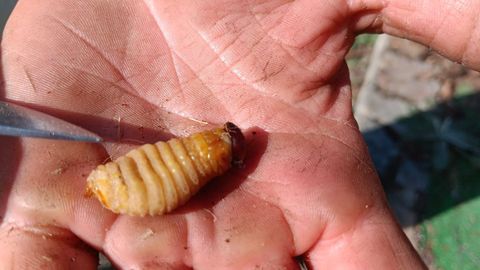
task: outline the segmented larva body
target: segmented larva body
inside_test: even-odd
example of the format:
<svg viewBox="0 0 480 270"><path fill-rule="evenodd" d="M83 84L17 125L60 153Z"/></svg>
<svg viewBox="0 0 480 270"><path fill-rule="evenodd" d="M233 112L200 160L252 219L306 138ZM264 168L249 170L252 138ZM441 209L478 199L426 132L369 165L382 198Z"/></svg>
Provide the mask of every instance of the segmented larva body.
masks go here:
<svg viewBox="0 0 480 270"><path fill-rule="evenodd" d="M138 216L151 215L159 215L168 213L187 202L195 193L211 179L224 173L234 164L241 163L245 155L244 140L242 133L238 127L231 123L226 123L224 127L202 132L183 138L175 138L165 142L158 142L154 144L146 144L133 150L111 162L100 166L93 170L87 179L87 195L93 195L108 209L116 213Z"/></svg>

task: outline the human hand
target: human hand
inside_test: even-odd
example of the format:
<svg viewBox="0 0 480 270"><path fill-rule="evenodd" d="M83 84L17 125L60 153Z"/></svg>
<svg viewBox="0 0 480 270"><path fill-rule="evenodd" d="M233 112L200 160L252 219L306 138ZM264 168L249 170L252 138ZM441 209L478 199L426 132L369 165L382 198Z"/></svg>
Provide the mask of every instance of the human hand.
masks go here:
<svg viewBox="0 0 480 270"><path fill-rule="evenodd" d="M441 24L427 6L437 5L447 12L447 1L422 5L395 0L383 7L380 1L357 1L329 3L310 1L123 1L25 1L19 3L5 30L2 51L4 99L24 103L90 129L110 140L101 146L88 144L30 139L0 138L2 155L0 209L3 221L0 231L0 261L4 267L89 269L96 266L96 250L102 250L117 266L127 269L296 269L294 256L304 254L312 269L352 269L421 268L422 264L388 210L382 189L352 115L350 89L344 57L356 33L367 29L402 34L431 45L448 56L478 69L478 43L466 42L468 34L478 41L478 30L457 34L456 39L447 36L449 24ZM89 171L107 158L120 156L137 141L148 142L174 135L183 135L207 128L204 122L219 124L230 120L246 130L249 142L246 168L216 179L183 208L167 216L139 218L113 215L93 199L84 198L85 178ZM472 6L463 9L464 14L478 14L480 4L472 0ZM475 17L464 16L455 26L463 30L461 23L473 25Z"/></svg>

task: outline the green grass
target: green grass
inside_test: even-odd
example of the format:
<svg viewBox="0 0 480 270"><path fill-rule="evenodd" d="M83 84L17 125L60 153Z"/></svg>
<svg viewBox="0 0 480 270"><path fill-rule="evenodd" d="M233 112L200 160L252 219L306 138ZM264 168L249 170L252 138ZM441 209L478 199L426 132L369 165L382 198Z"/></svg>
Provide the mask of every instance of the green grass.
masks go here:
<svg viewBox="0 0 480 270"><path fill-rule="evenodd" d="M473 270L480 269L480 218L479 214L480 208L480 198L468 201L435 216L422 224L424 243L423 241L424 248L428 248L433 256L434 265L439 269L448 270Z"/></svg>
<svg viewBox="0 0 480 270"><path fill-rule="evenodd" d="M455 97L459 98L460 97L466 96L471 94L475 91L474 87L470 84L466 83L462 83L458 85L457 86L455 92Z"/></svg>
<svg viewBox="0 0 480 270"><path fill-rule="evenodd" d="M352 47L352 49L356 49L361 47L372 46L375 42L378 36L378 34L362 34L358 36L357 36L354 43Z"/></svg>

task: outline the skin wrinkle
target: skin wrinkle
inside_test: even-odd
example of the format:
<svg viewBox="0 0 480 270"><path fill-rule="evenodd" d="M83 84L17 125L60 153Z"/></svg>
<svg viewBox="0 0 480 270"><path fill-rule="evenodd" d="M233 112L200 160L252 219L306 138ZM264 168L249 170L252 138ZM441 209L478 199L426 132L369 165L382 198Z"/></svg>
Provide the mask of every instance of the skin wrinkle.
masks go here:
<svg viewBox="0 0 480 270"><path fill-rule="evenodd" d="M189 26L190 26L194 29L196 30L196 31L205 42L207 45L211 43L216 43L220 38L224 36L224 33L222 33L217 36L212 36L209 38L207 38L203 31L202 31L197 27L189 21L188 20ZM230 28L226 26L232 26L233 30L228 32L233 33L234 33L239 35L244 34L246 29L252 25L249 21L246 25L241 25L241 27L237 26L236 25L235 23L231 23L229 19L222 25L225 25L225 28ZM231 14L227 14L227 15L218 18L214 24L212 28L214 28L219 25L225 20L230 17L236 17ZM226 47L218 52L217 51L218 55L220 55L233 44L236 40L235 38L233 41L228 43ZM238 19L243 19L242 14L238 13ZM214 48L209 46L214 52L216 51ZM233 20L235 19L230 19Z"/></svg>
<svg viewBox="0 0 480 270"><path fill-rule="evenodd" d="M212 94L212 96L218 99L213 91L210 87L207 87L205 82L194 72L192 67L183 60L175 51L171 50L170 51L172 55L172 59L178 59L186 66L188 67L190 72L192 72L192 74L195 74L193 78L188 80L183 83L180 83L178 75L178 70L177 65L175 65L176 60L175 62L175 60L172 62L175 66L175 70L177 79L177 82L179 86L179 88L178 92L180 92L180 93L172 97L176 97L180 94L185 101L185 97L183 92L185 88L185 87L189 82L193 82L195 80L199 80L205 88L207 90ZM212 64L215 61L211 61Z"/></svg>
<svg viewBox="0 0 480 270"><path fill-rule="evenodd" d="M238 33L238 37L230 43L223 49L218 52L209 44L213 44L218 37L216 37L212 40L207 38L205 34L193 25L192 26L198 31L196 31L206 44L211 48L214 53L216 53L223 62L227 68L229 68L234 75L248 86L260 93L263 93L263 95L277 99L282 100L283 103L288 104L285 100L273 96L269 93L263 91L254 84L261 81L266 81L268 77L264 76L258 79L251 80L247 80L241 77L237 72L233 71L234 67L241 61L249 56L254 54L254 48L262 42L265 38L269 37L273 43L278 45L277 43L278 41L272 38L268 31L266 31L253 11L251 3L249 1L248 6L251 17L255 19L255 21L259 27L263 30L263 34L262 38L250 46L250 50L244 55L240 56L237 60L228 64L221 55L231 47L235 46L236 42L241 38L243 32ZM300 66L304 65L300 63L282 45L282 48L286 54ZM248 24L243 28L241 28L242 31L252 24ZM286 68L283 66L280 71L274 74L275 75L279 73ZM320 83L323 81L317 81Z"/></svg>
<svg viewBox="0 0 480 270"><path fill-rule="evenodd" d="M116 81L111 81L102 76L100 76L86 69L64 63L57 63L61 66L68 68L70 68L81 73L92 76L93 77L101 80L110 84L115 87L119 88L122 91L130 95L132 94L125 88L119 84L117 83L123 81L121 78ZM131 95L137 97L139 96Z"/></svg>
<svg viewBox="0 0 480 270"><path fill-rule="evenodd" d="M264 29L257 16L255 16L250 3L249 4L249 10L255 20L257 24L264 32L264 34L262 38L253 44L253 46L249 52L242 57L238 57L238 60L233 62L229 65L224 61L225 66L230 69L235 76L242 81L247 85L261 93L265 96L276 99L280 100L284 105L291 105L282 98L278 98L273 96L267 92L266 93L254 85L258 81L266 81L268 76L266 78L265 76L256 80L250 81L243 78L236 72L233 71L235 65L241 61L248 56L254 53L254 47L260 44L265 37L271 37L268 32ZM201 31L193 25L189 24L197 30L197 32L211 50L219 56L219 59L224 59L221 57L222 51L224 52L234 45L241 35L240 35L230 44L221 51L217 53L214 48L210 45L211 43ZM325 82L325 78L316 81L316 85L312 87L310 91L302 91L302 93L311 93L295 101L297 103L308 99L314 95L319 91L318 86ZM291 58L300 66L304 66L299 62L285 49L282 44L282 48ZM328 57L332 57L332 56L323 52L319 52ZM280 71L276 72L279 73L286 68L282 67ZM222 109L229 111L225 105ZM193 70L184 60L183 62ZM213 95L215 95L212 90L208 88ZM307 71L312 72L312 70L307 69ZM334 57L336 61L338 57ZM203 83L204 81L198 77ZM152 10L150 13L153 16ZM271 40L276 43L274 39ZM247 26L251 26L248 23ZM277 73L272 73L275 75Z"/></svg>
<svg viewBox="0 0 480 270"><path fill-rule="evenodd" d="M235 72L235 66L242 63L240 62L252 55L253 56L255 56L255 48L262 43L263 39L267 37L263 36L261 38L257 40L252 44L250 46L248 52L244 55L240 56L237 60L232 62L228 66L233 74L247 85L256 90L259 92L264 92L259 89L253 85L251 81L249 81L245 78L243 78L237 73L239 72ZM238 36L236 40L240 40L241 44L244 41L241 41L241 36ZM220 54L219 57L221 58Z"/></svg>
<svg viewBox="0 0 480 270"><path fill-rule="evenodd" d="M136 93L137 96L139 96L139 92L135 88L128 79L112 61L108 59L108 57L91 41L80 32L66 22L56 17L52 17L53 21L57 22L61 26L75 37L80 39L88 47L98 54L113 70L115 75L119 76L123 81L125 81L130 90Z"/></svg>
<svg viewBox="0 0 480 270"><path fill-rule="evenodd" d="M184 104L186 100L187 100L184 93L184 89L183 84L180 83L179 73L177 61L176 59L178 59L192 70L194 70L187 64L186 64L185 60L180 57L175 51L172 46L168 41L168 40L163 34L162 28L155 15L155 12L153 12L152 7L147 3L145 2L148 0L144 0L140 2L142 2L148 10L148 14L150 15L157 26L158 30L163 38L163 40L167 46L168 47L168 51L170 55L170 60L174 69L175 69L175 82L177 86L178 92L179 93L175 96L180 96ZM201 80L197 75L196 78L200 79L201 82ZM202 80L202 84L204 84ZM195 72L194 73L196 76Z"/></svg>
<svg viewBox="0 0 480 270"><path fill-rule="evenodd" d="M386 10L388 10L392 9L391 4L391 0L382 0L384 6L380 9L381 11L378 16L381 18L381 22L380 31L386 33L388 32L388 28L395 29L395 28L392 24L392 23L391 19L383 14ZM406 32L402 29L397 29L398 33L396 33L396 36L402 37L406 37ZM413 12L413 10L405 8L403 8L403 11L409 12ZM398 7L395 8L398 9L402 10L402 8Z"/></svg>
<svg viewBox="0 0 480 270"><path fill-rule="evenodd" d="M185 215L184 217L184 221L187 238L186 236L186 243L184 243L185 247L188 249L184 249L184 253L183 260L184 265L188 267L193 269L193 264L194 260L193 258L193 254L191 251L191 246L192 248L191 241L191 237L192 239L190 226L191 226L189 219L189 215Z"/></svg>
<svg viewBox="0 0 480 270"><path fill-rule="evenodd" d="M268 132L292 134L293 131L299 134L306 131L308 126L316 129L316 125L317 121L309 117L306 117L302 120L308 122L308 124L306 123L301 128L296 128L292 131L288 131L275 129L273 130L268 128L262 125L258 127L265 129L264 131ZM274 107L282 107L283 110L290 109L294 109L300 115L306 115L309 113L306 109L292 106L280 100L267 97L263 97L266 99L271 99L278 104ZM264 112L262 115L262 122L269 123L271 122L271 120L276 118L276 114ZM255 98L251 98L246 100L239 104L244 105L242 104L248 105L248 102L255 100ZM320 119L323 119L323 116L319 116ZM239 108L243 108L240 105ZM246 120L244 119L238 119L241 120Z"/></svg>
<svg viewBox="0 0 480 270"><path fill-rule="evenodd" d="M37 93L38 92L37 89L34 84L32 79L31 75L27 69L25 65L22 65L23 70L31 86L34 93Z"/></svg>
<svg viewBox="0 0 480 270"><path fill-rule="evenodd" d="M327 136L326 133L322 133L320 129L316 129L315 132L298 132L294 133L288 132L276 132L276 134L282 134L298 136L299 135L305 137L303 138L308 138L312 136L313 135L323 135L326 137L330 138L331 135ZM341 127L347 127L349 128L356 133L360 133L359 132L358 128L355 127L348 124L347 125L348 121L344 122L342 122L336 119L332 119L324 117L323 119L334 122L336 124L340 124ZM360 152L360 150L355 150L353 146L350 146L349 148L358 152ZM316 143L315 141L311 141L312 143ZM347 145L349 144L343 143Z"/></svg>
<svg viewBox="0 0 480 270"><path fill-rule="evenodd" d="M152 103L146 98L133 93L129 91L124 88L117 85L105 79L103 77L88 73L91 75L104 80L105 81L109 83L112 83L112 86L118 87L118 91L119 89L125 95L131 96L139 99L148 104L153 108L156 108L167 113L173 113L187 120L191 121L191 119L187 117L181 115L177 112L168 110L164 107L163 106ZM134 115L137 113L132 113L126 115L121 118L123 118ZM70 66L66 66L74 69L78 69L76 67ZM152 109L148 112L152 112L156 111L156 109ZM16 53L15 51L9 50L9 52ZM107 109L102 110L106 112ZM106 143L102 143L103 146ZM79 69L77 70L84 71L80 69ZM121 81L122 79L118 80ZM65 64L60 64L63 65ZM114 103L112 106L113 107Z"/></svg>
<svg viewBox="0 0 480 270"><path fill-rule="evenodd" d="M199 74L202 74L215 63L219 60L213 56L212 59L207 62L201 67L198 70L194 71L194 69L191 65L187 64L187 62L179 56L176 57L178 57L182 60L182 64L183 63L190 69L193 74L195 74L195 78L201 81L204 86L206 85L205 81L203 80ZM209 47L208 45L207 43L207 47ZM228 66L227 69L228 71Z"/></svg>
<svg viewBox="0 0 480 270"><path fill-rule="evenodd" d="M260 197L251 191L246 188L242 187L241 190L242 191L255 198L261 202L265 203L271 207L275 208L276 209L281 213L281 217L284 222L287 226L290 233L289 235L289 239L291 239L292 243L293 243L292 248L290 255L292 258L296 256L298 256L302 254L298 249L295 238L293 232L292 225L288 220L286 213L288 213L288 210L284 209L268 200L265 198ZM319 234L318 238L313 241L312 243L318 243L318 242L321 238L326 228L326 225ZM263 183L269 183L271 182L267 182L263 181ZM272 183L279 184L279 183L272 182ZM285 184L280 184L283 185Z"/></svg>
<svg viewBox="0 0 480 270"><path fill-rule="evenodd" d="M103 238L101 242L102 243L100 247L101 247L102 250L105 250L105 245L108 238L109 234L111 230L111 229L118 219L119 217L119 215L115 215L115 216L112 221L105 229L105 233ZM80 238L79 235L78 237ZM75 235L77 235L76 233ZM81 239L83 239L82 237Z"/></svg>
<svg viewBox="0 0 480 270"><path fill-rule="evenodd" d="M344 1L343 0L342 9L340 9L340 5L337 4L338 0L328 0L327 2L335 11L336 9L337 14L342 14L342 16L338 16L339 18L343 18L348 15L348 12L342 12L342 10L346 10L344 7L347 3ZM336 24L334 25L341 25L343 20L337 21L334 19L331 20ZM332 3L333 1L333 5Z"/></svg>
<svg viewBox="0 0 480 270"><path fill-rule="evenodd" d="M190 246L190 241L189 239L190 235L189 224L188 219L186 215L183 215L182 218L182 223L180 224L183 224L185 228L187 237L186 238L186 243L184 243L182 244L188 247ZM190 254L190 249L185 250L184 248L184 254L182 264L183 262L183 266L190 268L188 269L193 269L193 265L187 263L187 255L190 255L191 258L192 256L191 252Z"/></svg>
<svg viewBox="0 0 480 270"><path fill-rule="evenodd" d="M357 28L357 23L358 23L357 19L353 24L349 26L349 28L355 35L359 35L365 32L380 33L380 30L383 26L383 22L381 12L383 11L380 9L372 9L368 11L375 15L374 19L370 21L370 23L364 28Z"/></svg>
<svg viewBox="0 0 480 270"><path fill-rule="evenodd" d="M181 62L185 63L177 54L166 40L165 39L165 43L166 43L170 53L170 58L175 71L175 81L178 86L177 95L173 96L176 97L180 97L182 101L184 104L187 99L184 93L184 88L182 84L180 83L178 66L176 58L181 60Z"/></svg>
<svg viewBox="0 0 480 270"><path fill-rule="evenodd" d="M267 72L267 68L270 62L270 58L265 64L265 65L262 70L263 72L263 76L258 79L254 80L253 83L263 82L270 78L275 76L282 72L286 67L284 66L280 67L280 69L273 71Z"/></svg>
<svg viewBox="0 0 480 270"><path fill-rule="evenodd" d="M218 53L210 46L210 47L214 53L218 54L217 55L234 76L251 88L264 95L268 94L266 93L259 88L260 87L255 86L255 80L251 81L247 80L247 79L240 76L239 72L235 72L235 66L241 62L243 60L247 58L251 55L255 55L255 51L254 48L260 44L265 37L264 35L262 38L251 45L250 49L246 54L241 56L236 60L231 63L227 64L227 63L222 56L221 53L222 52ZM222 51L224 52L232 46L233 46L237 43L235 42L240 40L241 35L240 35L227 47ZM204 38L204 42L208 44L209 41L205 39L203 35L199 35L203 38Z"/></svg>
<svg viewBox="0 0 480 270"><path fill-rule="evenodd" d="M319 111L318 114L328 115L330 111L334 109L339 104L335 101L327 102L327 106L324 106L318 99L314 99L312 95L312 99L315 104L317 108L325 107L326 109ZM336 99L337 98L342 94L340 89L330 91L334 93L334 95L330 95L330 100ZM347 123L343 118L343 117L336 118L325 116L326 119L328 119L342 123L342 124Z"/></svg>
<svg viewBox="0 0 480 270"><path fill-rule="evenodd" d="M317 76L318 79L313 82L310 82L313 84L312 87L301 90L299 96L302 96L295 100L294 99L294 103L299 103L308 100L314 96L319 91L320 91L321 86L325 84L327 81L326 76ZM282 48L289 56L293 58L293 55L290 54L288 50L284 48L284 44L281 44ZM331 57L331 55L325 54L323 52L319 52L319 54L323 54L324 56ZM305 69L310 72L314 72L313 70ZM333 57L336 58L333 60L337 60L337 57ZM300 65L298 61L296 62ZM314 61L316 60L312 60L312 62Z"/></svg>
<svg viewBox="0 0 480 270"><path fill-rule="evenodd" d="M302 47L297 47L289 45L284 43L280 40L271 36L270 32L265 32L265 35L269 36L273 42L281 47L283 51L284 52L299 66L303 68L306 71L314 73L316 72L316 70L312 70L308 68L304 68L305 64L300 62L291 54L289 49L287 49L287 47L295 50L300 50L305 49L306 46L310 45L313 40ZM317 76L316 82L320 84L324 82L325 80L323 77ZM307 67L308 66L313 62L320 56L318 55L309 63L307 63ZM317 45L320 47L329 39L325 39L325 41ZM319 54L323 54L323 52L317 51ZM258 23L261 25L257 18L256 18ZM318 34L317 38L322 35Z"/></svg>
<svg viewBox="0 0 480 270"><path fill-rule="evenodd" d="M173 60L177 58L179 59L192 71L195 76L202 84L212 95L213 96L218 99L218 98L215 93L211 88L206 85L208 85L200 76L196 75L202 71L195 72L193 71L194 69L180 56L174 51L172 46L168 43L167 39L163 38L168 47L171 54L171 57L172 63L175 69L176 79L178 85L179 91L181 95L183 100L186 100L183 89L182 85L180 82L178 75L179 73L177 68L177 64L174 63L177 61ZM158 27L158 28L162 33L160 24L154 14L151 7L145 2L146 0L142 1L146 6L150 14L156 23ZM226 106L224 104L222 109L225 111L228 111ZM212 63L216 61L214 57L211 62ZM176 58L173 57L176 56Z"/></svg>
<svg viewBox="0 0 480 270"><path fill-rule="evenodd" d="M314 107L319 108L321 108L323 103L324 102L320 103L320 101L312 98L321 91L322 86L312 86L311 88L307 88L301 91L302 95L298 95L302 97L300 97L294 102L298 103L296 104L308 101L312 101L314 102L316 106ZM324 112L329 110L328 108L327 110L323 110L316 114L319 115L325 115L325 113ZM330 92L335 91L329 87L329 89L323 90Z"/></svg>
<svg viewBox="0 0 480 270"><path fill-rule="evenodd" d="M317 245L323 242L335 242L339 241L347 235L352 235L351 239L357 230L358 231L362 226L360 224L364 223L369 224L381 224L377 223L368 222L371 215L374 215L373 210L380 211L377 207L381 204L374 203L370 208L365 208L361 211L356 219L356 222L352 222L352 224L340 232L336 235L332 235L328 238L324 238L322 232L318 239L313 243L317 243L311 248L313 249ZM323 231L327 231L327 227L329 226L327 222ZM334 215L331 220L332 224L335 219ZM380 223L383 224L385 223Z"/></svg>
<svg viewBox="0 0 480 270"><path fill-rule="evenodd" d="M444 16L441 17L441 21L438 25L437 23L437 28L435 32L434 32L432 37L427 41L427 45L428 43L431 48L432 43L433 44L434 44L438 36L443 28L444 24L446 20L446 19L450 17L452 13L452 9L448 9L448 13Z"/></svg>
<svg viewBox="0 0 480 270"><path fill-rule="evenodd" d="M302 42L305 44L301 45L292 45L286 44L282 42L284 45L294 49L300 50L304 49L309 45L313 43L321 36L327 36L329 35L325 35L325 30L344 28L346 23L347 22L343 22L343 20L338 21L333 18L326 17L322 17L322 20L331 22L329 27L328 27L321 32L317 33L317 34L312 36L309 40ZM317 47L321 48L323 44L327 43L328 38L323 42L321 42ZM342 12L337 13L343 15L341 16L345 16L348 14L342 14ZM329 31L332 32L336 32L334 31ZM337 26L335 27L332 26Z"/></svg>
<svg viewBox="0 0 480 270"><path fill-rule="evenodd" d="M272 184L281 186L285 187L289 185L283 182L270 180L259 179L261 178L248 176L245 178L250 179L246 185L255 184L257 183L262 184ZM243 185L238 188L241 190L247 191L247 190Z"/></svg>
<svg viewBox="0 0 480 270"><path fill-rule="evenodd" d="M290 246L294 247L289 251L290 255L293 259L294 256L296 256L300 254L295 254L296 248L297 250L295 243L293 234L293 230L291 229L291 225L288 221L285 215L285 210L265 199L260 197L247 189L243 188L240 190L246 193L246 194L251 196L264 203L270 207L278 210L281 214L282 221L283 221L288 228L289 233L290 231L289 237L290 238L293 245Z"/></svg>
<svg viewBox="0 0 480 270"><path fill-rule="evenodd" d="M343 145L347 148L351 150L352 154L352 155L358 162L366 167L370 173L375 173L376 171L373 165L361 158L360 157L358 154L359 151L354 148L339 138L335 136L329 135L325 133L320 133L320 135L338 142Z"/></svg>
<svg viewBox="0 0 480 270"><path fill-rule="evenodd" d="M66 243L70 244L73 246L82 246L82 243L76 234L74 234L66 228L56 226L52 224L24 225L19 225L13 221L9 221L11 222L1 224L0 229L4 229L8 228L7 232L3 232L3 234L7 234L7 236L17 231L37 236L44 239L60 241Z"/></svg>
<svg viewBox="0 0 480 270"><path fill-rule="evenodd" d="M195 263L197 261L197 257L195 256L196 252L192 252L194 245L192 245L193 241L192 230L189 228L195 225L194 223L196 222L199 217L196 217L199 215L195 213L191 213L193 214L189 214L185 215L186 228L187 232L186 242L187 250L186 252L189 252L192 264L192 268ZM213 218L212 216L212 222L208 222L209 228L212 228L212 231L214 231ZM192 218L196 218L193 221ZM216 242L216 239L212 240ZM215 235L214 233L214 237L216 237Z"/></svg>
<svg viewBox="0 0 480 270"><path fill-rule="evenodd" d="M480 21L480 17L477 16L474 23L472 27L472 29L462 50L462 54L460 60L461 60L461 64L463 64L467 61L464 60L467 58L467 54L469 50L471 43L472 45L472 40L475 34L477 34L477 29L479 29Z"/></svg>
<svg viewBox="0 0 480 270"><path fill-rule="evenodd" d="M284 99L273 96L267 92L261 91L257 88L255 87L251 87L256 90L257 90L257 92L262 94L265 98L268 98L272 100L280 102L280 103L289 107L292 107L290 103L289 103L285 100ZM248 83L247 81L243 80L234 72L231 72L236 75L235 76L241 80L246 83ZM302 107L295 107L302 110L307 111L309 111ZM300 102L308 98L304 98L299 100L295 101L297 102ZM227 110L230 108L224 108ZM319 117L325 117L323 115ZM313 95L314 93L310 94ZM318 82L321 83L321 82L322 81ZM245 104L247 103L245 102L244 102Z"/></svg>
<svg viewBox="0 0 480 270"><path fill-rule="evenodd" d="M265 36L268 36L274 44L278 45L283 51L285 53L289 56L291 60L292 60L299 66L303 67L303 63L300 63L290 52L285 46L290 47L295 49L295 47L290 46L284 43L280 40L278 38L274 38L270 33L270 31L265 30L259 19L255 14L252 9L252 6L249 1L249 8L252 14L254 14L253 18L254 18L257 23L264 32ZM279 20L280 21L282 21L285 16L288 12L288 10L287 9ZM291 4L294 2L292 1L291 2L284 4L286 5ZM273 26L270 30L271 30L276 26ZM311 70L306 69L306 70L311 72ZM297 49L301 49L303 48L299 48Z"/></svg>
<svg viewBox="0 0 480 270"><path fill-rule="evenodd" d="M397 256L398 254L398 249L396 249L390 238L389 236L388 238L388 233L386 233L385 228L384 226L381 226L381 231L383 235L384 239L387 239L388 244L390 247L390 249L394 251ZM402 266L397 268L398 269L412 269L411 267L407 268L403 264L403 259L402 262L400 262L398 257L396 256L394 256L395 263L394 265L398 266Z"/></svg>
<svg viewBox="0 0 480 270"><path fill-rule="evenodd" d="M356 149L352 146L350 146L346 143L335 137L335 136L328 135L324 134L317 134L320 135L340 142L354 153L353 156L360 164L365 165L368 169L369 167L369 172L375 172L374 168L368 163L358 157L359 156L358 154L361 150ZM283 134L294 135L296 136L301 135L304 140L309 141L312 145L316 145L317 141L311 138L313 134L314 135L318 135L313 133L303 133L299 134L285 133L281 133ZM254 179L254 181L248 183L256 183L254 182L263 183L271 183L286 186L287 184L279 182L273 181L267 181L260 179L256 178L252 178L250 179ZM312 167L314 168L318 168L317 167L324 159L325 158L320 158L322 159L317 160L316 164ZM250 178L248 175L247 178ZM324 143L322 140L322 144ZM318 147L321 148L321 146Z"/></svg>
<svg viewBox="0 0 480 270"><path fill-rule="evenodd" d="M326 98L327 103L324 107L326 108L318 112L324 115L330 115L331 111L333 116L335 114L335 109L339 106L338 104L342 105L342 102L345 98L346 94L349 106L351 103L351 98L352 94L351 92L351 88L348 84L349 80L350 82L347 63L343 62L339 67L337 72L337 76L334 76L331 80L332 89L329 93L327 100ZM313 98L314 102L317 104L318 108L321 108L317 98ZM350 110L347 116L343 115L339 118L348 118L351 114Z"/></svg>
<svg viewBox="0 0 480 270"><path fill-rule="evenodd" d="M211 87L207 86L208 85L206 81L203 80L200 76L196 75L195 75L196 77L201 83L204 87L212 96L213 97L218 100L219 99L217 95L212 89ZM232 115L229 111L230 106L227 106L220 102L221 103L217 103L217 105L220 104L221 106L222 111L227 112L229 112L228 119L232 119ZM185 62L184 60L179 57L179 58L189 69L193 71L192 67ZM182 87L181 86L179 91L182 93L182 96L185 100L185 97L182 89L185 89ZM195 72L193 73L196 74ZM184 117L186 116L181 116Z"/></svg>
<svg viewBox="0 0 480 270"><path fill-rule="evenodd" d="M285 53L298 65L302 67L303 67L304 64L299 62L290 52L291 51L286 48L289 47L293 49L304 49L302 48L296 48L281 42L278 44L279 39L272 39L275 43L276 44L280 45L280 46L284 53ZM314 81L316 81L320 83L324 81L320 76L315 76L318 78ZM308 72L316 72L313 70L307 69L303 68ZM270 37L270 34L269 35Z"/></svg>
<svg viewBox="0 0 480 270"><path fill-rule="evenodd" d="M259 4L255 5L255 7L259 7L261 9L265 9L264 5L270 7L270 3L274 3L274 8L268 11L264 12L260 11L256 12L253 13L256 14L263 14L267 15L269 14L276 13L275 11L281 8L290 4L296 0L279 0L281 1L275 0L270 0L262 2ZM248 4L249 6L253 6L251 3L255 2L252 0L248 0Z"/></svg>
<svg viewBox="0 0 480 270"><path fill-rule="evenodd" d="M115 225L116 225L120 215L116 215L115 219L113 221L105 230L105 236L102 243L103 243L101 247L103 251L107 252L105 253L110 253L112 249L118 249L116 246L115 241L109 240L110 239L111 239L110 235L112 231L112 229L115 229ZM108 257L111 259L113 258ZM108 255L111 256L111 254Z"/></svg>
<svg viewBox="0 0 480 270"><path fill-rule="evenodd" d="M331 118L327 117L325 118L328 119L338 123L343 126L345 126L349 128L356 133L359 131L358 127L355 122L353 122L349 120L345 120L341 121L340 119Z"/></svg>
<svg viewBox="0 0 480 270"><path fill-rule="evenodd" d="M175 77L175 81L178 88L178 93L181 97L183 102L184 101L186 100L183 89L182 84L180 83L178 67L176 63L175 65L176 59L175 61L176 58L181 59L185 64L185 61L176 53L171 45L168 41L168 40L163 34L163 32L160 24L157 20L156 16L155 16L151 6L145 2L147 1L146 0L142 1L141 1L145 6L149 12L148 13L155 22L158 28L158 30L163 38L163 40L167 46L169 52L170 58L170 60L174 68L175 72L174 77Z"/></svg>
<svg viewBox="0 0 480 270"><path fill-rule="evenodd" d="M222 49L218 51L210 44L215 44L218 40L225 36L225 35L226 34L222 33L217 36L213 36L209 38L207 37L206 33L205 33L189 21L188 20L189 26L191 26L199 36L205 43L216 55L220 56L220 60L226 64L224 65L228 67L228 66L221 56L224 52L234 45L238 38L236 38L226 44L226 46L224 45ZM240 34L239 35L243 34L245 29L247 29L250 25L250 23L246 24L247 25L240 27L242 28L237 28L234 23L224 23L228 25L233 25L234 30L229 32L232 32ZM220 21L227 17L227 15L225 16L220 18L215 22L214 27L218 24L220 24Z"/></svg>

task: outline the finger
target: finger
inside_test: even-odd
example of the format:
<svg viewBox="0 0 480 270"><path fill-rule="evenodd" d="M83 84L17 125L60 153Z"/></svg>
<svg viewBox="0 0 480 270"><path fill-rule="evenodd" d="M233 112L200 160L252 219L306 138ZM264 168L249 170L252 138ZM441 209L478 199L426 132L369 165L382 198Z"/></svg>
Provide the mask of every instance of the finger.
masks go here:
<svg viewBox="0 0 480 270"><path fill-rule="evenodd" d="M97 247L103 241L104 229L112 223L115 216L102 209L94 200L90 200L84 197L85 179L90 170L107 158L101 146L91 144L39 139L21 139L21 159L18 165L14 181L11 186L8 196L8 201L3 222L15 224L19 226L43 224L52 225L76 231L85 231L89 236L88 241Z"/></svg>
<svg viewBox="0 0 480 270"><path fill-rule="evenodd" d="M240 191L235 191L211 209L207 208L194 209L186 210L186 214L176 214L158 217L135 218L123 216L118 219L109 231L105 243L104 250L115 263L129 269L169 268L178 269L252 269L298 269L293 258L293 245L290 231L280 211L266 202L244 192Z"/></svg>
<svg viewBox="0 0 480 270"><path fill-rule="evenodd" d="M90 169L105 158L105 153L97 146L89 144L38 139L23 139L5 148L6 154L13 153L11 157L17 163L3 171L0 175L8 177L2 183L2 191L1 196L3 216L0 232L0 268L5 269L13 268L38 269L61 269L89 267L94 268L97 260L96 255L76 235L81 237L92 246L100 248L105 237L105 229L113 223L115 216L102 209L95 201L84 198L85 176ZM8 142L7 138L2 137L2 142Z"/></svg>
<svg viewBox="0 0 480 270"><path fill-rule="evenodd" d="M307 253L306 257L307 262L313 270L322 269L415 269L427 269L410 243L399 227L395 222L387 210L377 209L372 211L350 229L333 237L327 239L323 238L318 241L311 250Z"/></svg>
<svg viewBox="0 0 480 270"><path fill-rule="evenodd" d="M97 262L96 254L80 240L67 228L70 223L80 219L79 224L96 226L106 220L101 217L95 218L96 223L83 216L86 212L89 203L82 205L86 208L78 207L71 202L75 193L71 190L79 190L80 195L83 188L75 184L75 174L81 175L81 170L76 170L82 162L75 158L70 160L62 159L51 152L51 147L53 143L38 139L22 140L0 136L0 146L2 150L1 164L6 165L0 167L0 206L2 221L0 228L0 269L95 269ZM92 244L100 244L98 240L102 241L101 230L90 227L90 231L93 237L90 238ZM67 145L62 144L78 154L83 154L75 147L75 143ZM74 166L68 167L69 162L73 162ZM53 156L60 159L53 158L53 162L48 163Z"/></svg>
<svg viewBox="0 0 480 270"><path fill-rule="evenodd" d="M371 30L375 28L387 33L417 41L436 50L445 56L453 60L480 71L480 59L478 55L480 51L480 20L478 15L480 11L480 1L472 0L462 1L446 0L424 1L409 0L377 1L354 0L349 2L352 14L365 15L365 17L357 27L363 30Z"/></svg>
<svg viewBox="0 0 480 270"><path fill-rule="evenodd" d="M97 263L97 253L86 245L74 235L70 232L66 230L47 226L20 226L12 224L2 224L0 227L0 269L96 269Z"/></svg>

